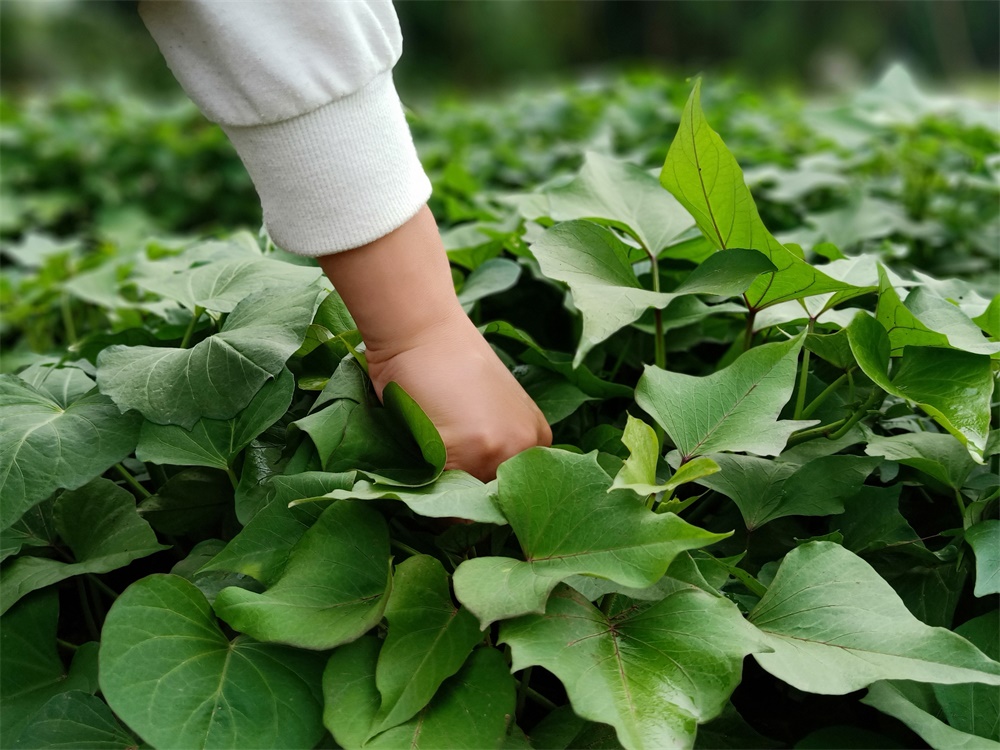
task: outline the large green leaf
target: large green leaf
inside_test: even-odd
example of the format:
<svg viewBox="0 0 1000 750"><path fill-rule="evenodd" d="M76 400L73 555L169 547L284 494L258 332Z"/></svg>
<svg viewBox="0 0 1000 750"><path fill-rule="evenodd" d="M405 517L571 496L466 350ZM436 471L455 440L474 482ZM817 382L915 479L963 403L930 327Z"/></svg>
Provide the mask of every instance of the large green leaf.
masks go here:
<svg viewBox="0 0 1000 750"><path fill-rule="evenodd" d="M217 260L167 273L156 263L149 264L134 277L137 284L147 290L179 302L192 311L197 307L208 310L225 313L231 312L244 298L273 286L304 287L314 286L323 277L319 267L306 267L259 256L248 255L228 260Z"/></svg>
<svg viewBox="0 0 1000 750"><path fill-rule="evenodd" d="M59 611L58 595L54 588L26 597L0 619L0 661L3 665L0 675L0 709L4 718L0 725L0 746L7 748L12 746L34 713L44 706L49 699L65 691L78 690L94 693L97 688L93 648L94 644L85 645L78 650L70 669L66 669L56 652L56 637Z"/></svg>
<svg viewBox="0 0 1000 750"><path fill-rule="evenodd" d="M965 684L961 685L933 685L934 692L950 725L956 729L1000 743L1000 691L990 686L981 684ZM970 641L993 659L1000 661L1000 611L994 610L964 623L956 629L957 633Z"/></svg>
<svg viewBox="0 0 1000 750"><path fill-rule="evenodd" d="M376 625L381 618L391 586L389 567L389 538L384 520L377 512L359 503L337 502L326 510L296 544L280 577L262 595L236 587L224 589L215 600L214 607L217 615L236 630L263 641L284 643L310 649L324 650L355 639Z"/></svg>
<svg viewBox="0 0 1000 750"><path fill-rule="evenodd" d="M777 241L764 226L738 164L719 136L708 124L700 105L700 80L697 80L683 113L680 126L668 152L660 177L661 184L676 197L694 218L704 235L720 250L734 248L756 250L766 255L778 270L757 279L746 293L747 302L755 308L818 294L850 289L853 285L830 278L795 255Z"/></svg>
<svg viewBox="0 0 1000 750"><path fill-rule="evenodd" d="M514 711L515 697L514 683L505 660L498 650L486 648L478 649L459 672L443 684L429 705L408 721L369 739L380 700L375 680L379 641L369 636L335 650L322 677L325 700L324 722L338 744L347 750L357 750L362 747L377 750L396 750L403 747L413 750L499 750L503 743L508 722Z"/></svg>
<svg viewBox="0 0 1000 750"><path fill-rule="evenodd" d="M927 347L908 346L893 373L889 376L890 342L883 325L866 313L859 312L848 328L849 343L861 369L882 389L920 407L965 445L973 459L981 464L990 426L990 406L994 383L989 357L956 350Z"/></svg>
<svg viewBox="0 0 1000 750"><path fill-rule="evenodd" d="M484 483L463 471L451 470L444 472L432 483L422 487L410 488L360 481L350 489L337 489L327 496L337 499L357 499L362 500L391 499L403 502L416 514L434 518L461 518L472 521L502 525L508 523L491 498L496 492L496 482Z"/></svg>
<svg viewBox="0 0 1000 750"><path fill-rule="evenodd" d="M564 186L548 189L545 193L549 200L551 218L557 221L588 219L604 223L629 233L639 240L648 252L657 254L693 225L692 218L670 193L665 192L652 175L636 166L616 160L595 152L586 152L581 170L573 180Z"/></svg>
<svg viewBox="0 0 1000 750"><path fill-rule="evenodd" d="M953 489L960 489L976 466L969 453L953 435L929 432L899 434L888 437L871 435L864 451L869 455L882 457L918 469Z"/></svg>
<svg viewBox="0 0 1000 750"><path fill-rule="evenodd" d="M117 719L103 700L82 691L75 690L55 695L36 712L29 717L29 722L15 744L7 746L19 750L33 750L41 748L48 750L128 750L139 746L138 741Z"/></svg>
<svg viewBox="0 0 1000 750"><path fill-rule="evenodd" d="M247 406L266 381L280 373L288 359L300 346L315 309L319 292L315 287L279 288L254 293L237 304L220 331L189 349L113 346L107 348L99 355L97 378L101 391L111 397L122 410L137 409L147 420L160 424L176 424L190 430L200 418L230 419Z"/></svg>
<svg viewBox="0 0 1000 750"><path fill-rule="evenodd" d="M60 406L65 408L92 390L96 384L83 370L70 366L58 367L41 364L32 365L18 373L18 377L28 383L38 391L48 396Z"/></svg>
<svg viewBox="0 0 1000 750"><path fill-rule="evenodd" d="M753 530L772 520L787 516L823 516L844 512L844 501L860 491L866 478L881 463L881 459L842 455L820 457L801 466L750 456L720 454L712 456L720 469L718 473L699 479L700 483L731 498L738 505L748 529Z"/></svg>
<svg viewBox="0 0 1000 750"><path fill-rule="evenodd" d="M154 532L138 514L133 496L108 480L99 478L78 489L63 493L54 504L54 520L59 536L72 553L73 563L37 556L25 556L12 561L5 569L0 584L0 614L5 612L27 593L79 574L90 573L106 573L124 566L134 560L168 548L158 543Z"/></svg>
<svg viewBox="0 0 1000 750"><path fill-rule="evenodd" d="M482 636L475 618L466 610L455 606L451 597L448 576L440 562L430 556L416 556L405 561L397 568L385 615L389 625L388 634L380 652L376 672L376 684L381 697L381 705L370 730L373 735L407 721L429 703L443 681L457 672Z"/></svg>
<svg viewBox="0 0 1000 750"><path fill-rule="evenodd" d="M537 664L556 675L564 685L575 712L582 717L613 725L623 746L630 749L692 748L697 726L717 716L740 681L743 656L767 648L759 634L749 626L733 603L679 582L661 602L636 604L609 618L573 589L562 587L550 598L544 615L530 615L502 624L500 639L511 646L514 671Z"/></svg>
<svg viewBox="0 0 1000 750"><path fill-rule="evenodd" d="M974 593L977 597L1000 593L1000 520L990 519L978 523L970 527L966 532L966 540L973 549L976 557L976 581Z"/></svg>
<svg viewBox="0 0 1000 750"><path fill-rule="evenodd" d="M553 425L569 417L585 402L599 400L587 394L560 375L542 367L531 365L518 365L512 372L518 382L539 408L548 424Z"/></svg>
<svg viewBox="0 0 1000 750"><path fill-rule="evenodd" d="M136 444L141 420L137 414L122 414L107 396L92 392L65 406L16 377L3 374L0 378L0 492L3 498L0 508L0 528L8 528L27 510L59 488L76 489L99 475L132 452Z"/></svg>
<svg viewBox="0 0 1000 750"><path fill-rule="evenodd" d="M457 295L459 302L469 311L473 304L483 298L509 290L516 284L521 272L521 266L512 260L505 258L493 258L485 261L469 274Z"/></svg>
<svg viewBox="0 0 1000 750"><path fill-rule="evenodd" d="M511 525L522 548L525 562L505 557L481 557L465 561L456 569L454 581L457 598L478 617L483 627L496 620L544 610L547 597L558 582L577 574L595 575L628 586L640 588L654 584L663 575L673 558L682 551L705 546L726 537L694 527L671 513L659 515L644 508L630 491L618 490L608 492L612 481L597 462L596 453L580 455L554 449L532 448L503 463L498 470L499 493L497 503Z"/></svg>
<svg viewBox="0 0 1000 750"><path fill-rule="evenodd" d="M880 681L870 686L867 695L860 701L898 719L919 735L933 750L1000 750L1000 742L968 733L952 727L934 715L928 703L933 696L926 696L927 688L898 681Z"/></svg>
<svg viewBox="0 0 1000 750"><path fill-rule="evenodd" d="M100 687L111 708L144 740L157 748L185 750L194 747L233 748L313 747L322 735L320 683L322 663L314 654L274 644L263 644L241 635L231 642L220 628L204 595L191 583L178 576L157 574L142 579L128 588L111 607L104 625L100 655Z"/></svg>
<svg viewBox="0 0 1000 750"><path fill-rule="evenodd" d="M147 421L143 423L135 456L140 460L160 464L204 466L228 470L236 456L256 437L284 415L291 402L295 385L294 376L285 368L274 380L265 383L244 409L231 419L225 420L200 418L190 430L178 425L163 425Z"/></svg>
<svg viewBox="0 0 1000 750"><path fill-rule="evenodd" d="M889 487L864 487L852 497L845 500L843 513L840 518L831 519L831 529L840 531L843 537L843 546L858 554L904 544L919 544L919 537L899 510L899 498L902 485L896 484ZM927 569L922 564L918 569Z"/></svg>
<svg viewBox="0 0 1000 750"><path fill-rule="evenodd" d="M1000 686L1000 664L951 631L926 626L911 615L892 588L862 559L831 542L810 542L795 549L786 556L767 592L748 617L767 637L767 641L775 652L754 655L764 669L803 691L825 694L844 694L884 679L900 679L951 684L971 681Z"/></svg>
<svg viewBox="0 0 1000 750"><path fill-rule="evenodd" d="M793 392L798 353L804 340L801 336L785 342L763 345L747 351L729 366L708 376L696 377L647 366L636 388L636 402L663 427L686 460L698 455L727 451L744 451L760 455L778 455L792 432L816 423L812 421L776 421L779 413Z"/></svg>
<svg viewBox="0 0 1000 750"><path fill-rule="evenodd" d="M559 224L549 229L531 247L545 276L568 284L572 295L573 303L583 317L582 333L573 362L574 367L578 366L591 349L620 329L636 321L649 308L664 309L677 295L649 291L640 284L630 262L630 249L608 229L588 221L578 220Z"/></svg>

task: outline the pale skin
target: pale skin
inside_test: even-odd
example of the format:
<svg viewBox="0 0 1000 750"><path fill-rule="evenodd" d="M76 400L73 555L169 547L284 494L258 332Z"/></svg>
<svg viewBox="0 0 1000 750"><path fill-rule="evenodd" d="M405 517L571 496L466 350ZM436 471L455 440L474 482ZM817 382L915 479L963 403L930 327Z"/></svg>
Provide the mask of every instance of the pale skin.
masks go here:
<svg viewBox="0 0 1000 750"><path fill-rule="evenodd" d="M387 383L395 381L415 399L438 429L447 449L446 469L461 469L486 482L495 477L498 464L529 447L551 444L552 433L539 409L496 355L463 310L456 297L447 257L433 215L425 204L415 216L393 232L362 247L320 257L319 262L353 315L364 341L370 376L379 397Z"/></svg>

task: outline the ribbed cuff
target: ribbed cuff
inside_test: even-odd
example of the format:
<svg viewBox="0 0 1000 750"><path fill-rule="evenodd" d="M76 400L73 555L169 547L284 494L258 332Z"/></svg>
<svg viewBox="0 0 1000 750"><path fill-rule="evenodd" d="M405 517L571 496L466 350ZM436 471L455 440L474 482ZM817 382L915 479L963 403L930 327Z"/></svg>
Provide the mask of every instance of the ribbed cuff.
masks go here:
<svg viewBox="0 0 1000 750"><path fill-rule="evenodd" d="M431 186L417 156L390 70L380 74L358 92L301 116L273 124L245 127L223 126L251 176L261 200L266 228L276 245L297 255L318 256L357 247L386 235L413 217L430 196Z"/></svg>

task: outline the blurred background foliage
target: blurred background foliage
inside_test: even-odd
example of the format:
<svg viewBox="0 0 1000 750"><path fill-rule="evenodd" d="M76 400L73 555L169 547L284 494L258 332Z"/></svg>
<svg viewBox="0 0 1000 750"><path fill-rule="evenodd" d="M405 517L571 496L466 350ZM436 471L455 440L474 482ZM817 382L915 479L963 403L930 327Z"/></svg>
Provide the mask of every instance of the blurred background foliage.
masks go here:
<svg viewBox="0 0 1000 750"><path fill-rule="evenodd" d="M757 83L784 83L811 90L843 89L871 79L892 61L901 61L919 77L939 81L976 81L994 91L1000 58L1000 3L989 0L872 1L830 0L783 2L772 0L676 0L672 2L634 2L627 0L544 2L537 0L397 0L396 7L404 35L405 54L395 73L404 97L449 89L482 91L614 65L652 64L688 74L704 70L734 72ZM89 86L113 84L146 95L178 95L178 88L137 16L135 2L85 2L81 0L5 0L0 6L3 22L0 31L0 81L7 96L75 85Z"/></svg>

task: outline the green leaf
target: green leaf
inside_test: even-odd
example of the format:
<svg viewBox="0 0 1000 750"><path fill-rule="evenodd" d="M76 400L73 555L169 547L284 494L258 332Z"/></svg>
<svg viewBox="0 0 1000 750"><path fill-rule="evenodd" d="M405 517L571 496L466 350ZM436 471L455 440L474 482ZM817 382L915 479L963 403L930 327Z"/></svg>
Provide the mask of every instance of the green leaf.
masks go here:
<svg viewBox="0 0 1000 750"><path fill-rule="evenodd" d="M106 573L124 566L134 560L168 548L158 543L155 533L137 513L133 495L105 479L98 478L79 489L63 493L54 504L54 522L59 535L72 552L74 563L37 556L21 556L6 567L0 585L0 615L5 612L27 593L80 574L89 573Z"/></svg>
<svg viewBox="0 0 1000 750"><path fill-rule="evenodd" d="M898 719L919 735L930 746L936 750L1000 750L1000 742L993 741L952 728L924 708L916 704L911 698L913 691L906 689L912 687L903 682L880 681L870 686L867 694L860 702L874 707L880 711Z"/></svg>
<svg viewBox="0 0 1000 750"><path fill-rule="evenodd" d="M59 488L76 489L99 475L132 452L137 442L140 419L136 414L122 414L110 399L94 391L64 406L13 375L1 375L0 380L0 489L4 498L0 508L0 529L8 528L30 508Z"/></svg>
<svg viewBox="0 0 1000 750"><path fill-rule="evenodd" d="M700 106L700 78L696 83L682 116L680 125L668 152L659 181L690 213L705 236L720 250L751 249L764 253L778 270L754 281L746 296L748 304L757 309L773 304L812 295L849 289L852 285L832 279L793 254L773 237L764 226L738 164L719 136L708 124Z"/></svg>
<svg viewBox="0 0 1000 750"><path fill-rule="evenodd" d="M283 369L278 377L264 384L246 407L231 419L225 420L200 418L190 430L178 425L163 425L148 421L144 421L135 455L139 460L159 464L212 467L225 471L229 469L234 459L251 441L284 415L290 405L294 391L294 378L289 370Z"/></svg>
<svg viewBox="0 0 1000 750"><path fill-rule="evenodd" d="M965 538L974 551L976 558L976 581L974 593L977 598L1000 592L1000 520L990 519L975 524L966 531Z"/></svg>
<svg viewBox="0 0 1000 750"><path fill-rule="evenodd" d="M928 432L916 432L885 437L871 435L864 451L869 455L878 456L918 469L953 489L960 489L976 466L969 453L955 437L951 435Z"/></svg>
<svg viewBox="0 0 1000 750"><path fill-rule="evenodd" d="M753 530L772 520L788 516L823 516L844 512L844 501L860 491L865 480L881 461L877 458L837 455L818 458L801 466L749 456L718 454L713 457L720 469L719 473L700 479L699 483L731 498L738 506L748 529Z"/></svg>
<svg viewBox="0 0 1000 750"><path fill-rule="evenodd" d="M155 494L141 502L138 508L139 514L156 530L165 534L177 535L210 533L230 511L233 505L233 489L228 476L214 469L200 468L188 468L171 475Z"/></svg>
<svg viewBox="0 0 1000 750"><path fill-rule="evenodd" d="M732 249L724 253L716 252L704 261L681 282L674 290L674 294L708 294L724 297L735 297L746 291L759 275L775 271L775 266L762 254L754 250Z"/></svg>
<svg viewBox="0 0 1000 750"><path fill-rule="evenodd" d="M831 528L839 530L843 535L843 545L853 552L860 554L898 545L919 543L919 537L899 510L899 498L902 485L897 484L889 487L862 487L859 492L844 501L844 510L841 518L831 519Z"/></svg>
<svg viewBox="0 0 1000 750"><path fill-rule="evenodd" d="M656 179L647 172L631 164L613 159L595 152L585 152L582 169L569 184L544 191L549 200L551 218L558 222L577 219L588 219L611 226L631 234L650 252L656 254L672 243L693 224L692 218L672 196L661 188Z"/></svg>
<svg viewBox="0 0 1000 750"><path fill-rule="evenodd" d="M620 742L627 748L691 748L698 725L719 715L740 680L743 657L766 647L732 602L680 584L664 600L649 604L636 604L609 618L577 592L563 586L553 594L543 615L530 615L502 624L500 639L511 646L514 671L537 664L556 675L565 687L575 712L583 718L614 725Z"/></svg>
<svg viewBox="0 0 1000 750"><path fill-rule="evenodd" d="M844 370L852 369L857 365L850 347L846 329L841 329L835 333L829 334L808 334L805 341L805 347L818 356L837 367Z"/></svg>
<svg viewBox="0 0 1000 750"><path fill-rule="evenodd" d="M280 373L286 361L300 346L312 317L319 292L315 287L269 289L250 295L237 304L220 331L189 349L110 346L99 355L97 379L101 391L111 397L121 410L136 409L148 420L160 424L176 424L190 430L200 418L230 419L247 406L266 381Z"/></svg>
<svg viewBox="0 0 1000 750"><path fill-rule="evenodd" d="M84 645L79 649L69 671L65 668L56 651L56 638L59 610L58 596L55 589L38 592L22 600L0 619L0 661L3 665L0 675L0 706L4 719L0 726L0 747L12 747L33 714L44 706L50 698L65 691L80 690L90 692L96 692L96 665L92 661L94 644Z"/></svg>
<svg viewBox="0 0 1000 750"><path fill-rule="evenodd" d="M17 522L7 529L0 531L0 562L18 553L25 547L42 547L53 546L59 541L52 516L52 508L53 502L49 500L34 506L25 513Z"/></svg>
<svg viewBox="0 0 1000 750"><path fill-rule="evenodd" d="M286 503L274 500L259 511L235 537L216 555L201 568L198 572L227 571L247 575L267 585L276 581L284 567L293 548L318 518L324 509L321 505L311 504L289 509Z"/></svg>
<svg viewBox="0 0 1000 750"><path fill-rule="evenodd" d="M797 547L787 554L767 592L748 617L765 635L774 652L754 656L765 670L802 691L824 694L842 695L884 679L903 679L950 684L971 681L1000 686L1000 663L991 660L966 640L946 629L928 627L914 618L890 586L862 559L831 542L813 542Z"/></svg>
<svg viewBox="0 0 1000 750"><path fill-rule="evenodd" d="M103 700L82 691L70 691L54 696L29 718L29 722L15 744L10 746L19 750L42 748L49 750L81 750L126 750L137 747L140 743L117 719Z"/></svg>
<svg viewBox="0 0 1000 750"><path fill-rule="evenodd" d="M612 481L597 462L596 453L581 455L552 449L532 448L503 463L498 470L499 493L497 503L511 525L522 548L526 562L504 557L481 557L465 561L456 569L454 582L457 598L478 617L483 627L497 620L544 610L547 597L558 582L577 574L596 575L637 589L651 585L661 578L674 557L682 551L705 546L726 537L695 528L670 512L659 516L643 507L631 492L608 490Z"/></svg>
<svg viewBox="0 0 1000 750"><path fill-rule="evenodd" d="M747 351L729 366L708 376L698 377L663 370L647 365L636 389L636 402L663 427L686 460L695 456L723 451L744 451L760 455L778 455L792 432L817 423L813 421L776 421L781 408L790 398L794 385L798 354L803 342L802 336L783 342L763 345Z"/></svg>
<svg viewBox="0 0 1000 750"><path fill-rule="evenodd" d="M990 302L986 310L980 315L974 318L973 321L994 340L1000 340L1000 294L997 294Z"/></svg>
<svg viewBox="0 0 1000 750"><path fill-rule="evenodd" d="M258 643L242 635L231 642L221 630L204 595L192 584L179 576L158 574L141 579L128 588L111 607L104 625L100 655L100 687L113 711L148 743L160 749L206 747L239 749L285 747L313 747L322 735L320 681L322 663L314 654L276 645Z"/></svg>
<svg viewBox="0 0 1000 750"><path fill-rule="evenodd" d="M48 396L60 406L65 409L72 403L85 395L95 387L95 382L82 370L72 366L58 367L42 364L32 365L18 373L18 377L40 392Z"/></svg>
<svg viewBox="0 0 1000 750"><path fill-rule="evenodd" d="M381 618L391 587L388 532L384 520L377 512L358 503L338 502L327 508L293 548L281 576L262 595L234 587L221 591L214 603L215 612L232 627L259 640L289 644L309 649L324 650L354 640L376 625Z"/></svg>
<svg viewBox="0 0 1000 750"><path fill-rule="evenodd" d="M506 734L508 720L514 714L515 694L514 683L501 652L488 648L477 649L457 674L445 681L429 705L408 721L368 740L380 700L375 680L379 641L369 636L337 649L328 662L323 678L323 687L325 699L324 722L338 744L347 750L356 750L362 747L377 750L393 750L404 747L413 750L499 750Z"/></svg>
<svg viewBox="0 0 1000 750"><path fill-rule="evenodd" d="M1000 691L983 684L966 684L962 685L932 685L934 692L950 725L954 728L977 736L1000 742ZM994 610L968 621L955 629L957 633L971 642L993 659L1000 660L1000 642L997 635L1000 631L1000 611Z"/></svg>
<svg viewBox="0 0 1000 750"><path fill-rule="evenodd" d="M621 441L630 449L630 455L616 476L609 491L617 489L629 489L643 497L664 491L671 492L682 484L691 482L719 471L718 465L709 458L700 457L686 463L664 484L657 484L656 470L659 459L659 446L655 433L651 427L643 421L629 415Z"/></svg>
<svg viewBox="0 0 1000 750"><path fill-rule="evenodd" d="M579 366L590 350L620 329L636 321L650 307L664 309L677 295L649 291L641 286L631 265L629 248L609 230L591 222L579 220L562 223L547 230L531 248L545 276L568 284L572 295L573 303L583 317L582 333L573 362L574 367Z"/></svg>
<svg viewBox="0 0 1000 750"><path fill-rule="evenodd" d="M335 499L353 499L364 500L391 499L403 502L416 514L434 518L461 518L472 521L504 525L508 522L491 498L496 492L496 482L484 483L465 472L457 470L444 471L433 483L417 488L407 488L360 481L350 489L338 489L327 495Z"/></svg>
<svg viewBox="0 0 1000 750"><path fill-rule="evenodd" d="M460 303L469 310L473 304L483 298L506 291L514 287L520 277L521 266L512 260L505 258L493 258L485 261L469 274L457 295Z"/></svg>
<svg viewBox="0 0 1000 750"><path fill-rule="evenodd" d="M151 263L134 276L136 283L144 289L179 302L191 311L198 307L216 312L229 313L246 297L279 285L302 288L313 287L323 277L319 267L305 267L260 256L246 255L232 260L216 259L206 263L166 273L162 267L164 263Z"/></svg>
<svg viewBox="0 0 1000 750"><path fill-rule="evenodd" d="M530 365L519 365L513 371L515 378L540 409L548 424L553 425L572 415L585 402L599 400L587 394L560 375L541 367Z"/></svg>
<svg viewBox="0 0 1000 750"><path fill-rule="evenodd" d="M859 312L847 330L851 348L862 370L882 389L920 407L967 447L973 459L981 463L989 431L989 410L994 384L989 357L955 350L923 347L908 347L890 379L889 373L890 345L889 338L881 324L866 313Z"/></svg>
<svg viewBox="0 0 1000 750"><path fill-rule="evenodd" d="M380 652L376 672L376 685L383 701L370 729L373 735L407 721L429 703L443 681L457 672L482 636L475 618L466 610L455 606L451 597L448 576L440 562L431 557L422 555L408 559L398 566L385 614L389 626L388 635Z"/></svg>

